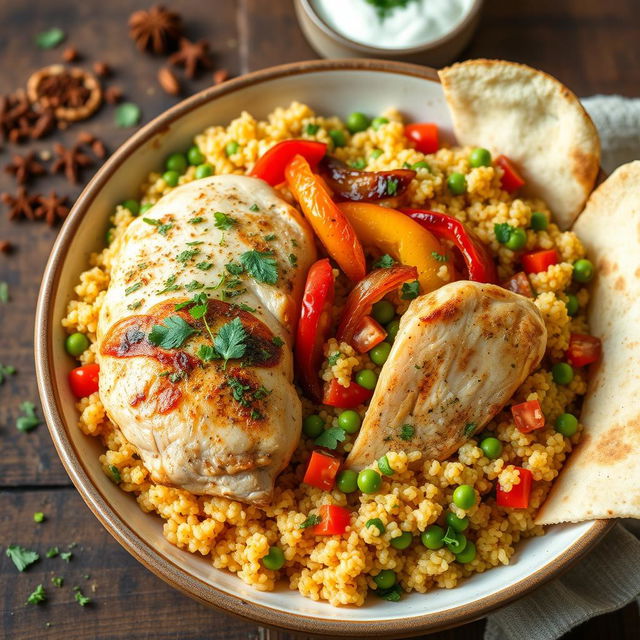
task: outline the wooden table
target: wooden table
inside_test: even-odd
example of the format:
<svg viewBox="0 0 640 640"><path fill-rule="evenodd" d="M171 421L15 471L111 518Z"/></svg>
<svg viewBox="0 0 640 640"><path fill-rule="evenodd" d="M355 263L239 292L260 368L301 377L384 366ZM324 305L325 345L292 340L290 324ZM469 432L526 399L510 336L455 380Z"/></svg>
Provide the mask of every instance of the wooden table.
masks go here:
<svg viewBox="0 0 640 640"><path fill-rule="evenodd" d="M11 303L0 306L0 362L14 365L19 372L0 387L0 545L16 543L43 553L50 547L76 543L71 562L44 559L20 575L2 552L0 571L2 622L0 636L8 638L101 638L250 639L259 637L258 627L206 608L171 589L136 562L107 533L87 509L62 468L44 425L25 435L14 428L20 401L37 401L32 348L33 316L41 274L57 231L37 223L9 223L4 212L0 216L0 240L9 240L17 247L12 256L0 255L0 280L10 283ZM640 94L640 16L636 0L488 0L478 33L464 57L502 57L538 66L557 76L581 95L597 93ZM146 121L177 101L159 91L155 77L162 60L137 53L127 35L126 21L135 4L120 0L70 0L21 2L6 0L0 4L0 86L4 92L22 86L33 69L58 61L63 47L44 52L32 45L35 34L57 25L67 32L67 43L76 46L88 64L104 59L115 71L108 83L122 86L128 98L141 106ZM218 65L235 75L271 65L316 57L298 29L290 0L217 0L213 2L191 0L171 3L182 11L190 38L208 38ZM635 604L623 610L591 621L570 634L570 638L637 638L640 621ZM56 139L71 145L80 129L90 131L104 139L112 151L131 133L113 125L113 107L104 107L94 119L30 146L48 150ZM481 639L484 623L480 621L458 629L436 634L434 638ZM24 606L27 596L38 583L46 584L50 599L44 606ZM36 185L37 192L55 188L64 193L78 194L59 178L42 178ZM82 609L75 603L71 587L78 584L94 603ZM208 72L189 84L190 93L211 84ZM0 191L14 191L13 179L1 173ZM65 588L57 589L49 582L52 575L65 575ZM6 165L11 151L25 152L15 147L0 152L0 162ZM48 519L35 525L32 515L42 510Z"/></svg>

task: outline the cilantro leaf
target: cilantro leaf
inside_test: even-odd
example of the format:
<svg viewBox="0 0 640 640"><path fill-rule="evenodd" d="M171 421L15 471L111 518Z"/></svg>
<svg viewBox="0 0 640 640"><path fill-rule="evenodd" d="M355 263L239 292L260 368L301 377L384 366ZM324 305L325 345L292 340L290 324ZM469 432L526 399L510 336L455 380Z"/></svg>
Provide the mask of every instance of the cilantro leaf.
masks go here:
<svg viewBox="0 0 640 640"><path fill-rule="evenodd" d="M252 420L260 420L264 419L265 416L259 411L255 409L254 408L251 412L250 416Z"/></svg>
<svg viewBox="0 0 640 640"><path fill-rule="evenodd" d="M162 294L168 292L177 290L181 287L175 283L177 276L173 273L164 283L164 289L157 291L158 294Z"/></svg>
<svg viewBox="0 0 640 640"><path fill-rule="evenodd" d="M264 236L264 240L268 242L275 240L277 237L277 235L273 233L271 233Z"/></svg>
<svg viewBox="0 0 640 640"><path fill-rule="evenodd" d="M402 285L401 294L401 298L405 300L410 300L416 298L419 294L419 282L417 281L407 282Z"/></svg>
<svg viewBox="0 0 640 640"><path fill-rule="evenodd" d="M194 298L190 301L193 305L189 312L191 316L195 319L199 319L203 317L207 313L208 307L208 296L204 293L199 293L194 296Z"/></svg>
<svg viewBox="0 0 640 640"><path fill-rule="evenodd" d="M337 448L339 442L345 441L346 433L341 427L331 427L317 437L314 442L315 445L324 447L332 450Z"/></svg>
<svg viewBox="0 0 640 640"><path fill-rule="evenodd" d="M76 601L83 607L92 602L90 597L84 596L79 586L75 586L74 589L74 596Z"/></svg>
<svg viewBox="0 0 640 640"><path fill-rule="evenodd" d="M64 581L63 577L58 576L54 576L51 578L51 582L57 587L62 587L64 582Z"/></svg>
<svg viewBox="0 0 640 640"><path fill-rule="evenodd" d="M254 250L250 250L240 255L240 261L246 270L255 280L268 284L275 284L278 279L278 271L277 262L270 252L261 252Z"/></svg>
<svg viewBox="0 0 640 640"><path fill-rule="evenodd" d="M211 345L206 345L202 344L199 348L197 352L197 356L204 362L209 362L220 357Z"/></svg>
<svg viewBox="0 0 640 640"><path fill-rule="evenodd" d="M408 424L403 424L400 429L399 438L405 441L410 441L413 437L415 433L415 429L412 425Z"/></svg>
<svg viewBox="0 0 640 640"><path fill-rule="evenodd" d="M118 468L114 465L109 465L108 468L112 481L116 484L120 484L122 480L120 472Z"/></svg>
<svg viewBox="0 0 640 640"><path fill-rule="evenodd" d="M203 261L196 264L196 268L197 268L204 271L210 270L214 263Z"/></svg>
<svg viewBox="0 0 640 640"><path fill-rule="evenodd" d="M259 205L257 203L253 203L249 208L250 211L254 212L258 212L260 209Z"/></svg>
<svg viewBox="0 0 640 640"><path fill-rule="evenodd" d="M47 550L46 555L47 558L53 558L59 555L59 548L57 547L52 547Z"/></svg>
<svg viewBox="0 0 640 640"><path fill-rule="evenodd" d="M225 361L225 368L229 359L241 358L245 354L247 335L240 319L237 317L231 321L223 325L219 330L214 340L214 345L215 349Z"/></svg>
<svg viewBox="0 0 640 640"><path fill-rule="evenodd" d="M156 229L161 235L165 236L172 227L173 229L173 223L161 223L159 220L143 217L143 221L148 224L156 227Z"/></svg>
<svg viewBox="0 0 640 640"><path fill-rule="evenodd" d="M432 251L431 256L436 260L443 263L448 261L448 257L447 256L436 251Z"/></svg>
<svg viewBox="0 0 640 640"><path fill-rule="evenodd" d="M496 238L501 244L505 244L510 238L515 228L507 223L495 223L494 226L494 231Z"/></svg>
<svg viewBox="0 0 640 640"><path fill-rule="evenodd" d="M327 358L328 363L330 366L334 366L338 361L341 357L343 355L339 352L332 352Z"/></svg>
<svg viewBox="0 0 640 640"><path fill-rule="evenodd" d="M42 584L39 584L33 592L29 595L25 604L40 604L46 600L46 595L45 590Z"/></svg>
<svg viewBox="0 0 640 640"><path fill-rule="evenodd" d="M177 255L175 259L179 262L184 265L196 255L201 251L197 248L193 249L188 249L183 251Z"/></svg>
<svg viewBox="0 0 640 640"><path fill-rule="evenodd" d="M215 212L214 215L215 221L214 226L219 229L225 231L229 229L238 222L237 221L223 212Z"/></svg>
<svg viewBox="0 0 640 640"><path fill-rule="evenodd" d="M321 516L317 514L310 514L299 526L300 529L305 529L319 524L322 520Z"/></svg>
<svg viewBox="0 0 640 640"><path fill-rule="evenodd" d="M280 347L284 345L285 343L283 339L278 336L274 336L271 340L272 343L276 346Z"/></svg>
<svg viewBox="0 0 640 640"><path fill-rule="evenodd" d="M242 264L232 262L225 265L225 269L232 275L236 276L240 275L244 272L244 268Z"/></svg>
<svg viewBox="0 0 640 640"><path fill-rule="evenodd" d="M469 438L473 435L477 425L476 424L475 422L470 422L465 425L463 432L465 437Z"/></svg>
<svg viewBox="0 0 640 640"><path fill-rule="evenodd" d="M390 268L397 262L388 254L384 254L373 263L373 268Z"/></svg>
<svg viewBox="0 0 640 640"><path fill-rule="evenodd" d="M397 192L398 186L398 182L399 182L397 178L390 178L387 180L386 187L386 191L389 196L394 196Z"/></svg>
<svg viewBox="0 0 640 640"><path fill-rule="evenodd" d="M402 589L400 585L397 584L387 589L376 589L374 592L376 595L388 601L395 602L399 601L401 598Z"/></svg>
<svg viewBox="0 0 640 640"><path fill-rule="evenodd" d="M204 284L198 281L194 280L184 286L187 291L193 291L204 288Z"/></svg>
<svg viewBox="0 0 640 640"><path fill-rule="evenodd" d="M141 288L144 284L141 282L137 282L125 289L124 293L126 297L127 296Z"/></svg>
<svg viewBox="0 0 640 640"><path fill-rule="evenodd" d="M167 317L164 321L165 325L154 325L148 336L149 341L155 345L165 349L179 348L188 338L196 332L194 328L182 318L177 315Z"/></svg>
<svg viewBox="0 0 640 640"><path fill-rule="evenodd" d="M69 551L65 552L62 552L59 554L62 560L63 560L68 563L69 563L73 556L73 553Z"/></svg>
<svg viewBox="0 0 640 640"><path fill-rule="evenodd" d="M30 402L22 402L19 409L24 413L16 419L16 427L19 431L24 432L30 431L36 427L41 423L35 412L35 405Z"/></svg>
<svg viewBox="0 0 640 640"><path fill-rule="evenodd" d="M2 384L7 376L16 374L16 368L11 365L2 365L0 362L0 384Z"/></svg>
<svg viewBox="0 0 640 640"><path fill-rule="evenodd" d="M11 559L18 570L22 572L26 568L38 560L40 556L37 552L29 550L18 545L9 545L6 551L6 555Z"/></svg>
<svg viewBox="0 0 640 640"><path fill-rule="evenodd" d="M204 221L204 217L200 216L195 216L197 217L192 218L187 221L190 224L197 224L203 221Z"/></svg>
<svg viewBox="0 0 640 640"><path fill-rule="evenodd" d="M241 310L252 313L256 311L256 309L244 303L241 303L238 305ZM274 344L276 344L275 341Z"/></svg>
<svg viewBox="0 0 640 640"><path fill-rule="evenodd" d="M298 259L296 254L290 253L288 257L290 264L294 267L298 266L297 265L297 261Z"/></svg>

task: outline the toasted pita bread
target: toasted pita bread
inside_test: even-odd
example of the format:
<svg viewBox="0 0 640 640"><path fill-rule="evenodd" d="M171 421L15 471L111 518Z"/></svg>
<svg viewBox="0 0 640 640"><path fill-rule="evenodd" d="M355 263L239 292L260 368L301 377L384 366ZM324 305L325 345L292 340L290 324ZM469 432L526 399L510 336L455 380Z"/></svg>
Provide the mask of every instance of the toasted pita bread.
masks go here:
<svg viewBox="0 0 640 640"><path fill-rule="evenodd" d="M556 222L563 229L569 228L582 208L594 185L599 170L600 148L597 132L591 120L574 94L553 77L524 65L504 61L479 59L461 63L442 69L439 74L453 119L455 133L460 144L485 147L495 154L503 154L513 161L527 182L522 192L544 199L550 207Z"/></svg>
<svg viewBox="0 0 640 640"><path fill-rule="evenodd" d="M622 166L593 192L584 211L573 228L585 245L597 271L588 313L591 332L602 339L604 357L590 372L589 386L581 416L584 429L581 441L570 457L537 516L536 523L541 524L615 517L640 517L640 319L640 162L636 161Z"/></svg>

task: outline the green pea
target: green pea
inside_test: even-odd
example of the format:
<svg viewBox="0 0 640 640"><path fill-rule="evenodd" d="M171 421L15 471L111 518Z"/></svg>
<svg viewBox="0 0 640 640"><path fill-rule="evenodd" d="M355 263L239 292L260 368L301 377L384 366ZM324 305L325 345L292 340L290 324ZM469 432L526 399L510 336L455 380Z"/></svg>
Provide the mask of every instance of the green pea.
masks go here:
<svg viewBox="0 0 640 640"><path fill-rule="evenodd" d="M358 371L355 377L355 382L366 389L371 390L375 388L377 381L378 377L376 373L369 369L364 369L359 371Z"/></svg>
<svg viewBox="0 0 640 640"><path fill-rule="evenodd" d="M383 341L377 345L369 351L369 356L372 361L373 362L378 365L381 366L385 363L388 358L391 348L391 344L387 342Z"/></svg>
<svg viewBox="0 0 640 640"><path fill-rule="evenodd" d="M497 438L493 437L488 437L481 440L480 447L487 458L492 459L497 459L501 455L502 451L502 443Z"/></svg>
<svg viewBox="0 0 640 640"><path fill-rule="evenodd" d="M127 209L135 216L139 215L140 211L140 205L138 201L132 199L128 199L121 203L121 206Z"/></svg>
<svg viewBox="0 0 640 640"><path fill-rule="evenodd" d="M467 540L465 535L461 533L457 533L451 529L448 529L445 538L446 538L445 543L447 547L450 551L456 555L462 553L465 549L467 545Z"/></svg>
<svg viewBox="0 0 640 640"><path fill-rule="evenodd" d="M579 308L579 304L578 299L576 295L569 293L571 294L567 294L567 299L566 303L567 313L570 317L574 317L578 312Z"/></svg>
<svg viewBox="0 0 640 640"><path fill-rule="evenodd" d="M593 265L591 261L587 259L579 259L574 263L573 268L573 279L577 282L581 283L585 283L589 282L592 278L594 274L594 269Z"/></svg>
<svg viewBox="0 0 640 640"><path fill-rule="evenodd" d="M454 195L461 195L466 192L467 186L466 180L465 176L461 173L457 172L452 172L447 179L447 185L450 192Z"/></svg>
<svg viewBox="0 0 640 640"><path fill-rule="evenodd" d="M387 335L386 340L390 342L394 342L398 332L400 323L399 319L394 319L385 326L386 332L387 330Z"/></svg>
<svg viewBox="0 0 640 640"><path fill-rule="evenodd" d="M526 244L527 238L526 233L523 229L519 228L514 228L505 244L507 248L513 251L517 251L523 248Z"/></svg>
<svg viewBox="0 0 640 640"><path fill-rule="evenodd" d="M358 487L364 494L371 494L375 493L379 490L381 483L381 476L374 469L364 469L358 473L357 482Z"/></svg>
<svg viewBox="0 0 640 640"><path fill-rule="evenodd" d="M541 212L536 212L531 213L530 225L533 230L538 231L546 230L548 227L548 220L545 214Z"/></svg>
<svg viewBox="0 0 640 640"><path fill-rule="evenodd" d="M453 493L453 503L461 509L467 510L472 508L476 502L476 496L473 487L469 485L464 484L458 486Z"/></svg>
<svg viewBox="0 0 640 640"><path fill-rule="evenodd" d="M213 175L213 167L209 164L201 164L196 167L195 174L195 179L200 179L208 177Z"/></svg>
<svg viewBox="0 0 640 640"><path fill-rule="evenodd" d="M465 531L469 525L469 521L468 517L459 518L452 512L448 512L446 515L445 520L448 526L452 528L454 531L459 533Z"/></svg>
<svg viewBox="0 0 640 640"><path fill-rule="evenodd" d="M555 430L566 437L572 437L577 432L578 426L578 420L572 413L564 413L559 415L555 423Z"/></svg>
<svg viewBox="0 0 640 640"><path fill-rule="evenodd" d="M311 438L315 438L319 436L324 430L325 421L317 414L312 414L304 418L303 425L303 432L307 437Z"/></svg>
<svg viewBox="0 0 640 640"><path fill-rule="evenodd" d="M205 156L195 144L194 146L190 147L187 153L187 157L189 164L196 166L202 164L205 160Z"/></svg>
<svg viewBox="0 0 640 640"><path fill-rule="evenodd" d="M394 548L400 550L404 550L410 546L413 540L413 535L409 532L403 532L400 536L390 539L390 545Z"/></svg>
<svg viewBox="0 0 640 640"><path fill-rule="evenodd" d="M562 385L568 385L573 380L574 374L573 368L567 363L561 362L553 365L552 370L552 378L555 383Z"/></svg>
<svg viewBox="0 0 640 640"><path fill-rule="evenodd" d="M431 168L429 164L425 161L423 160L424 161L419 161L413 164L410 168L415 171L419 170L420 169L425 169L430 172L431 172Z"/></svg>
<svg viewBox="0 0 640 640"><path fill-rule="evenodd" d="M381 519L377 518L373 518L368 520L365 524L365 528L369 528L371 526L375 526L378 530L380 536L385 533L386 529Z"/></svg>
<svg viewBox="0 0 640 640"><path fill-rule="evenodd" d="M346 139L345 135L343 131L338 129L331 129L328 133L333 142L335 147L342 147L346 145Z"/></svg>
<svg viewBox="0 0 640 640"><path fill-rule="evenodd" d="M343 470L338 473L336 479L336 485L338 489L344 493L352 493L356 491L358 487L357 482L358 472L351 470Z"/></svg>
<svg viewBox="0 0 640 640"><path fill-rule="evenodd" d="M270 547L268 554L262 558L262 562L265 568L272 570L278 570L282 568L285 563L285 557L283 551L278 547Z"/></svg>
<svg viewBox="0 0 640 640"><path fill-rule="evenodd" d="M397 580L395 572L392 570L382 570L377 575L373 577L373 579L379 589L389 589L395 585Z"/></svg>
<svg viewBox="0 0 640 640"><path fill-rule="evenodd" d="M171 187L175 187L178 183L179 179L179 173L173 170L169 170L164 173L162 177L166 184Z"/></svg>
<svg viewBox="0 0 640 640"><path fill-rule="evenodd" d="M140 214L143 214L150 210L153 206L153 204L149 203L144 203L140 208Z"/></svg>
<svg viewBox="0 0 640 640"><path fill-rule="evenodd" d="M89 348L89 340L84 334L77 332L68 336L65 341L65 348L68 354L74 357L79 357L85 350Z"/></svg>
<svg viewBox="0 0 640 640"><path fill-rule="evenodd" d="M225 146L225 153L228 157L233 155L237 153L239 149L239 145L237 141L229 141Z"/></svg>
<svg viewBox="0 0 640 640"><path fill-rule="evenodd" d="M382 125L389 123L388 119L384 117L377 117L372 120L371 125L372 128L377 131Z"/></svg>
<svg viewBox="0 0 640 640"><path fill-rule="evenodd" d="M345 410L338 415L338 426L342 428L346 432L350 434L356 433L360 428L362 419L358 412L354 410Z"/></svg>
<svg viewBox="0 0 640 640"><path fill-rule="evenodd" d="M346 121L346 125L348 129L351 133L355 133L360 132L366 130L369 126L371 121L366 115L360 112L352 112L348 117Z"/></svg>
<svg viewBox="0 0 640 640"><path fill-rule="evenodd" d="M381 300L373 304L372 311L372 317L378 322L383 325L391 321L395 315L395 308L392 303L387 300Z"/></svg>
<svg viewBox="0 0 640 640"><path fill-rule="evenodd" d="M390 465L386 454L377 461L378 468L381 474L389 476L393 475L394 471Z"/></svg>
<svg viewBox="0 0 640 640"><path fill-rule="evenodd" d="M469 162L472 167L480 167L484 166L487 167L491 165L491 153L487 149L483 148L476 148L471 151L469 158Z"/></svg>
<svg viewBox="0 0 640 640"><path fill-rule="evenodd" d="M471 541L467 540L466 544L462 552L456 553L456 561L462 564L470 563L475 559L477 551L475 544Z"/></svg>
<svg viewBox="0 0 640 640"><path fill-rule="evenodd" d="M174 171L180 174L185 173L187 166L187 160L183 153L174 153L169 156L166 161L166 171Z"/></svg>
<svg viewBox="0 0 640 640"><path fill-rule="evenodd" d="M427 548L433 550L437 550L443 547L444 543L443 539L444 537L444 532L443 528L437 525L430 525L421 535L421 543Z"/></svg>

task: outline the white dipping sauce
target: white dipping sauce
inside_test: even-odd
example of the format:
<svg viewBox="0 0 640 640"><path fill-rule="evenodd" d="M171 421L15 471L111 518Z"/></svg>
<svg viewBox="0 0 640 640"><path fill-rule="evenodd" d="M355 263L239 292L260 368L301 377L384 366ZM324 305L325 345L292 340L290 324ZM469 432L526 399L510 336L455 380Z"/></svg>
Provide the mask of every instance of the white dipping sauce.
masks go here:
<svg viewBox="0 0 640 640"><path fill-rule="evenodd" d="M382 20L378 14L375 6L363 0L312 0L313 6L319 16L332 28L341 35L362 44L382 48L396 49L414 47L434 41L450 32L465 18L473 4L473 0L410 0L406 6L394 8Z"/></svg>

